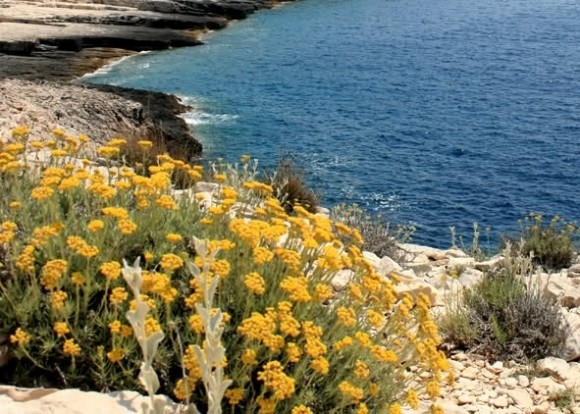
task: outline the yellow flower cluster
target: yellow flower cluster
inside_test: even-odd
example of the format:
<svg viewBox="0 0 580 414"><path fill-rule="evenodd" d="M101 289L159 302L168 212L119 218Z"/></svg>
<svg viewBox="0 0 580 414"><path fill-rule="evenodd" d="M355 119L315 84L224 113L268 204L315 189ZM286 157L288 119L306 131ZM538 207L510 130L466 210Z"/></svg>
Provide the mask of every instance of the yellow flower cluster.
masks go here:
<svg viewBox="0 0 580 414"><path fill-rule="evenodd" d="M308 279L304 276L294 277L290 277L290 276L283 279L280 283L280 288L288 294L291 300L298 302L308 302L312 300L312 298L308 290Z"/></svg>
<svg viewBox="0 0 580 414"><path fill-rule="evenodd" d="M16 223L10 221L6 221L1 224L0 229L0 244L8 244L14 237L17 227Z"/></svg>
<svg viewBox="0 0 580 414"><path fill-rule="evenodd" d="M269 185L261 182L255 181L250 181L242 183L245 189L253 191L262 196L269 196L273 194L273 190L272 186Z"/></svg>
<svg viewBox="0 0 580 414"><path fill-rule="evenodd" d="M251 273L246 275L244 279L244 285L253 293L257 295L262 295L265 291L265 282L263 278L256 272Z"/></svg>
<svg viewBox="0 0 580 414"><path fill-rule="evenodd" d="M119 262L115 261L111 261L102 264L99 268L100 272L105 276L108 281L112 281L118 279L121 275L121 266Z"/></svg>
<svg viewBox="0 0 580 414"><path fill-rule="evenodd" d="M10 342L13 344L24 347L25 346L29 343L31 338L30 334L29 334L21 328L17 328L14 334L10 336Z"/></svg>
<svg viewBox="0 0 580 414"><path fill-rule="evenodd" d="M65 336L66 334L70 333L70 330L67 323L65 322L55 322L53 328L53 329L59 338Z"/></svg>
<svg viewBox="0 0 580 414"><path fill-rule="evenodd" d="M81 349L79 345L75 343L74 339L67 339L63 345L63 352L73 358L79 356L81 352Z"/></svg>
<svg viewBox="0 0 580 414"><path fill-rule="evenodd" d="M124 302L128 299L128 293L125 288L121 287L117 287L112 290L112 291L109 297L109 301L113 306L117 306Z"/></svg>
<svg viewBox="0 0 580 414"><path fill-rule="evenodd" d="M153 293L161 297L164 302L168 304L172 302L178 294L177 289L172 286L170 277L166 274L159 273L155 272L143 271L142 277L143 279L141 292L145 294Z"/></svg>
<svg viewBox="0 0 580 414"><path fill-rule="evenodd" d="M28 322L9 337L14 346L26 346L32 338L24 329L35 332L35 341L54 342L56 336L71 364L93 364L87 350L96 348L100 359L109 362L113 382L135 363L134 344L125 339L134 334L122 318L126 310L137 307L121 276L121 260L142 257L141 298L151 309L144 325L148 336L172 326L184 327L180 334L185 344L182 361L174 360L179 353L166 340L160 345L159 362L177 367L182 362L186 376L169 378L179 399L202 393L201 370L194 345L207 352L206 323L198 313L190 312L204 299L202 285L207 282L217 282L216 298L223 316L221 325L227 356L222 365L236 385L225 392L224 407L263 414L278 412L312 414L314 408L343 404L342 410L359 414L374 412L401 413L401 403L415 408L419 403L418 391L437 399L450 364L437 348L441 340L430 314L428 297L398 296L395 290L396 277L382 277L360 251L362 240L358 231L297 205L290 215L274 196L272 186L256 181L247 159L237 173L233 168L215 168L218 185L212 197L178 197L172 189L185 187L202 178L202 168L177 161L166 155L157 156L156 165L147 164L154 158L152 141L136 142L144 151L143 164L127 167L98 167L88 160L74 160L70 157L87 138L73 138L58 130L52 143L26 143L26 129L18 129L12 144L0 144L0 175L22 167L19 156L28 148L50 148L54 161L35 176L25 195L8 193L6 221L0 223L0 245L7 244L10 264L28 279L38 281L43 307L53 310L48 315L30 316L48 321L50 337L38 338L32 324ZM109 343L90 344L91 337L78 332L77 307L88 313L100 309L95 321L87 317L85 330L106 326ZM115 138L97 152L111 164L121 163L126 141ZM208 239L208 254L204 262L186 241L192 235ZM330 280L343 269L353 274L345 290L334 292ZM46 216L31 226L20 217L32 207ZM186 264L190 259L201 271L201 279L189 278ZM319 401L308 384L316 384L328 401ZM418 368L414 373L403 371L409 360ZM417 390L402 390L407 383L417 384ZM172 176L181 180L174 187Z"/></svg>
<svg viewBox="0 0 580 414"><path fill-rule="evenodd" d="M68 261L60 259L48 261L42 268L40 283L47 290L54 290L57 286L59 282L66 272L68 267Z"/></svg>
<svg viewBox="0 0 580 414"><path fill-rule="evenodd" d="M98 255L99 249L95 246L90 245L84 240L80 237L76 236L69 236L67 239L67 246L74 252L88 259L92 258Z"/></svg>
<svg viewBox="0 0 580 414"><path fill-rule="evenodd" d="M291 396L295 390L295 380L284 373L282 365L277 361L271 361L266 364L258 374L258 380L264 383L267 389L271 391L275 400L283 400Z"/></svg>
<svg viewBox="0 0 580 414"><path fill-rule="evenodd" d="M167 271L174 271L182 267L183 267L184 263L183 259L175 254L169 253L162 256L160 263L161 268Z"/></svg>

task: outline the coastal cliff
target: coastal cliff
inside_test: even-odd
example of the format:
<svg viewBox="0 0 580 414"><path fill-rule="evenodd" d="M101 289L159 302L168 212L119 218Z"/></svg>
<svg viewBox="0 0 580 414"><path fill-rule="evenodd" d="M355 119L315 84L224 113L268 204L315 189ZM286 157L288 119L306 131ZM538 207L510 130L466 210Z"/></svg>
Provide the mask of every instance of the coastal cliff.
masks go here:
<svg viewBox="0 0 580 414"><path fill-rule="evenodd" d="M116 59L146 50L161 50L202 44L200 37L204 32L225 28L229 20L243 19L258 10L271 7L279 2L275 0L237 0L233 1L187 0L98 0L28 1L0 0L0 109L4 115L0 123L0 136L7 136L16 124L29 124L32 128L31 134L36 139L43 139L52 128L61 127L72 132L82 125L83 132L95 131L106 139L119 134L163 140L175 157L190 158L200 154L203 147L191 134L186 123L177 116L186 109L176 98L159 93L107 86L74 85L70 82Z"/></svg>

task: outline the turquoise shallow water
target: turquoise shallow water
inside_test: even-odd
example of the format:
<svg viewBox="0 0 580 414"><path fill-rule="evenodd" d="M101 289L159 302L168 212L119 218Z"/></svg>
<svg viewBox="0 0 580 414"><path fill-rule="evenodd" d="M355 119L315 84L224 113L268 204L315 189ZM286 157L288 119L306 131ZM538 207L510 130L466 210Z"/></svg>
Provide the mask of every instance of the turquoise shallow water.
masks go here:
<svg viewBox="0 0 580 414"><path fill-rule="evenodd" d="M456 225L460 233L468 235L472 221L492 228L492 237L517 229L517 219L531 210L580 220L580 2L567 0L306 0L259 14L206 37L206 46L139 55L87 79L91 81L176 93L194 105L194 111L185 115L204 144L206 156L235 160L246 152L271 165L284 154L292 153L306 169L309 180L323 195L325 205L353 201L398 220L417 224L416 242L445 246L449 244L449 226Z"/></svg>

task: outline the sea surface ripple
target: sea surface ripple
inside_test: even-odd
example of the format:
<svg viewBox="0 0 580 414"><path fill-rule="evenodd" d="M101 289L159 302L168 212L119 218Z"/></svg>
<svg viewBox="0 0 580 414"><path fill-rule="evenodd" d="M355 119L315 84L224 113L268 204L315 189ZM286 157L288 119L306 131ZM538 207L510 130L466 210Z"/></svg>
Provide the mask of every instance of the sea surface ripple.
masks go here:
<svg viewBox="0 0 580 414"><path fill-rule="evenodd" d="M305 0L256 15L205 38L207 45L136 56L91 77L87 81L169 92L184 97L195 109L184 117L192 124L205 147L205 156L236 160L245 152L259 158L262 164L271 165L289 152L305 167L309 181L323 196L324 204L357 203L401 222L414 223L418 228L414 241L437 246L449 246L449 226L455 226L468 240L472 222L491 228L491 237L518 229L517 220L530 210L580 220L580 2L573 0Z"/></svg>

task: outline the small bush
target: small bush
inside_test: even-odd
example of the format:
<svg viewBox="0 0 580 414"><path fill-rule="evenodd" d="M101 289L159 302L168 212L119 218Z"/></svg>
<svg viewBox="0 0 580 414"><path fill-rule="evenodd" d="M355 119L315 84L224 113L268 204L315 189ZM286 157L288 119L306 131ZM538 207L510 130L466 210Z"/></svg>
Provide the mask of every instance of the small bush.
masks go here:
<svg viewBox="0 0 580 414"><path fill-rule="evenodd" d="M138 378L149 378L149 392L158 390L177 399L194 402L201 413L213 406L234 413L323 413L400 411L399 403L417 407L419 393L436 400L450 365L438 348L440 338L429 311L428 297L397 296L392 282L380 276L363 256L356 236L343 243L338 237L357 233L343 224L340 235L330 219L295 205L291 216L274 196L272 187L256 180L247 162L240 170L230 167L214 171L218 189L211 207L197 202L196 194L176 191L171 179L173 171L180 170L194 182L201 178L201 167L188 165L164 154L141 172L129 168L98 170L72 156L67 148L77 140L59 132L52 146L53 157L32 174L29 166L18 158L29 144L24 136L0 144L0 243L3 267L0 276L0 335L8 335L14 360L0 371L0 382L25 386L72 387L95 390L142 389ZM337 295L329 282L344 268L354 273L347 291ZM113 163L120 162L123 140L115 140L97 151ZM136 263L139 258L142 268L122 266L122 262ZM190 236L201 238L191 245Z"/></svg>
<svg viewBox="0 0 580 414"><path fill-rule="evenodd" d="M533 284L530 274L531 264L529 259L520 256L512 257L508 249L503 268L495 272L486 274L481 282L473 288L465 291L460 304L445 315L441 323L442 332L450 342L460 346L495 358L521 361L536 360L552 354L559 349L565 336L565 326L557 305L543 298L538 288Z"/></svg>
<svg viewBox="0 0 580 414"><path fill-rule="evenodd" d="M396 261L400 261L401 259L397 243L403 243L410 240L415 229L414 227L402 225L396 227L396 229L392 229L389 223L381 215L369 215L356 204L351 206L339 205L331 210L331 217L336 221L342 223L359 231L363 241L363 246L365 250L375 253L379 257L387 256Z"/></svg>
<svg viewBox="0 0 580 414"><path fill-rule="evenodd" d="M573 413L572 409L578 405L575 405L579 402L580 394L577 393L574 388L567 388L560 392L550 395L550 400L554 402L557 408L565 410L569 412Z"/></svg>
<svg viewBox="0 0 580 414"><path fill-rule="evenodd" d="M286 155L279 163L274 173L269 175L267 180L274 190L275 195L285 209L287 213L292 213L295 205L299 205L303 207L308 211L312 213L316 213L319 206L319 198L312 189L310 189L304 180L304 175L292 157Z"/></svg>
<svg viewBox="0 0 580 414"><path fill-rule="evenodd" d="M481 261L485 260L491 256L490 239L490 233L491 229L488 227L485 228L486 238L486 242L485 251L481 243L481 232L478 223L474 222L473 225L473 234L471 242L468 244L464 242L463 238L459 235L459 247L457 244L457 235L455 227L450 227L451 237L451 245L455 248L459 248L465 252L468 256L472 257L477 261Z"/></svg>
<svg viewBox="0 0 580 414"><path fill-rule="evenodd" d="M551 269L556 270L569 267L574 257L574 247L572 240L576 230L573 225L555 216L550 220L549 224L545 224L542 216L537 214L532 213L522 221L521 241L524 254L528 255L533 254L533 264L541 266L547 269Z"/></svg>

